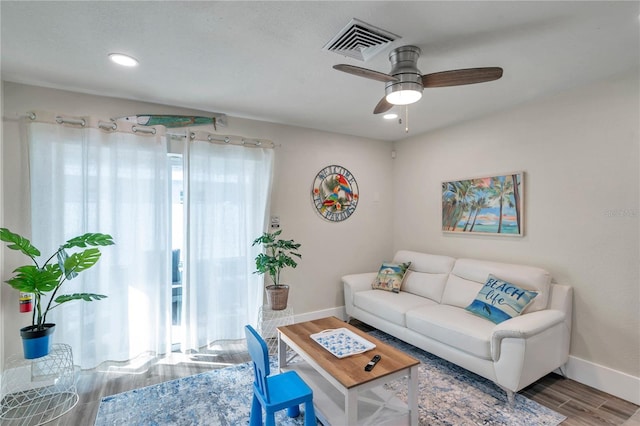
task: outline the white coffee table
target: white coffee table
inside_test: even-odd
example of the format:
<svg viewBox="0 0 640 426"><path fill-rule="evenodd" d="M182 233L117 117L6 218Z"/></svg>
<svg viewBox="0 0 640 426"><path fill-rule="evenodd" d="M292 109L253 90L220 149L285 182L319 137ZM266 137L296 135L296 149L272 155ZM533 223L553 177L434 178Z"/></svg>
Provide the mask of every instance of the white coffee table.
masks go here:
<svg viewBox="0 0 640 426"><path fill-rule="evenodd" d="M314 391L314 403L317 417L324 425L391 424L418 425L418 414L417 393L419 361L405 353L368 335L360 330L334 317L278 327L278 356L280 370L296 370ZM342 358L338 358L310 338L310 335L329 329L345 328L375 344L375 348L364 353ZM403 402L382 388L384 384L407 376L408 404ZM371 372L364 371L364 367L375 354L381 355L381 359ZM302 362L288 363L293 359L287 359L287 345L301 358Z"/></svg>

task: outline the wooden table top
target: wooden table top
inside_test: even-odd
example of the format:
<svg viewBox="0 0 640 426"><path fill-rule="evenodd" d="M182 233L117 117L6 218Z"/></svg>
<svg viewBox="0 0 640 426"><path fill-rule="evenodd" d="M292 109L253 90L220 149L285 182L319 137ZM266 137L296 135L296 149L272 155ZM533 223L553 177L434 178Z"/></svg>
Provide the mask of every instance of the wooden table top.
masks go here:
<svg viewBox="0 0 640 426"><path fill-rule="evenodd" d="M418 360L335 317L321 319L277 327L279 331L297 345L323 369L336 379L347 389L419 364ZM310 335L329 329L337 328L346 328L376 345L373 349L361 354L352 355L344 358L338 358L332 354L311 338ZM363 369L375 354L381 355L381 359L372 371L368 372Z"/></svg>

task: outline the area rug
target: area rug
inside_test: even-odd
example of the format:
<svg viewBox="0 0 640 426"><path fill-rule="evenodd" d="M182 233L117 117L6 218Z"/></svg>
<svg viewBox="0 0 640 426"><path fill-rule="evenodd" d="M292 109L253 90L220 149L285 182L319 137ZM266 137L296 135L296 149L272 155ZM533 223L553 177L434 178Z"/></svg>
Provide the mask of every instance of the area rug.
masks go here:
<svg viewBox="0 0 640 426"><path fill-rule="evenodd" d="M204 425L248 425L252 391L253 370L250 364L246 363L158 384L102 398L95 422L95 426L132 425L177 425L181 426ZM517 393L514 407L507 406L505 393L491 382L457 366L378 331L372 331L372 335L408 353L421 361L419 368L419 425L503 425L507 426L520 425L559 425L565 417ZM303 416L290 420L283 411L276 414L276 425L303 425ZM406 401L406 387L400 380L385 386ZM276 372L276 364L273 358L272 369Z"/></svg>

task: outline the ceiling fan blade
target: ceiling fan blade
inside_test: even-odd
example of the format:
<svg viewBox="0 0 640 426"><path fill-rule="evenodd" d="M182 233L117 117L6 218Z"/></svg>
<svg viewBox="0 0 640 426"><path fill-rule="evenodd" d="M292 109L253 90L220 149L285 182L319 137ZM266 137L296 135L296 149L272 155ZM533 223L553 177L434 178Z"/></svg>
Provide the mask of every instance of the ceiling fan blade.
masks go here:
<svg viewBox="0 0 640 426"><path fill-rule="evenodd" d="M374 110L374 114L378 114L383 113L391 109L394 105L390 103L386 100L386 96L379 101Z"/></svg>
<svg viewBox="0 0 640 426"><path fill-rule="evenodd" d="M479 83L496 80L502 77L503 69L499 67L488 67L484 68L476 68L452 70L428 74L422 76L422 83L425 88L442 87L454 86Z"/></svg>
<svg viewBox="0 0 640 426"><path fill-rule="evenodd" d="M398 79L388 74L383 73L368 69L350 65L344 64L338 64L333 66L334 69L348 73L358 76L367 78L383 82L398 81Z"/></svg>

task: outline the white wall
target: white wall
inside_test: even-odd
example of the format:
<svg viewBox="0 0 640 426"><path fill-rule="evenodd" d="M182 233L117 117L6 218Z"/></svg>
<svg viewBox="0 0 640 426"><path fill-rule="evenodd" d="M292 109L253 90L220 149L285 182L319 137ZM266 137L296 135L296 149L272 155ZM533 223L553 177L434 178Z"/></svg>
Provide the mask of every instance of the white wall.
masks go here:
<svg viewBox="0 0 640 426"><path fill-rule="evenodd" d="M290 300L296 315L313 316L342 312L343 300L340 277L345 274L377 269L380 262L392 257L391 236L392 212L388 205L381 206L376 197L390 192L392 183L391 143L250 120L228 117L229 127L219 128L219 133L267 139L279 145L275 152L275 171L271 206L272 214L280 216L284 237L293 239L302 244L301 251L303 257L296 269L282 274L291 287ZM105 119L139 113L192 114L207 114L200 111L191 111L178 108L75 93L4 82L5 111L3 125L5 132L2 160L4 168L4 226L21 233L30 234L27 165L27 154L24 146L20 144L18 117L31 110L42 110L71 115L91 115ZM344 222L332 223L325 221L314 211L311 201L311 189L316 172L330 164L338 164L347 168L355 175L360 191L360 201L354 214ZM5 321L1 340L7 348L7 356L14 352L19 343L18 328L28 324L30 320L29 314L18 314L17 292L6 285L2 285L2 317ZM5 267L1 280L7 280L10 271L20 264L20 257L4 250L5 254Z"/></svg>
<svg viewBox="0 0 640 426"><path fill-rule="evenodd" d="M637 402L640 372L639 269L639 191L638 78L633 76L569 92L517 108L495 116L396 142L397 159L391 160L391 145L378 141L230 117L229 127L220 129L220 133L271 139L282 146L277 148L271 212L281 218L284 236L302 243L303 258L298 268L287 272L286 279L293 284L291 301L298 317L339 310L343 303L339 276L348 273L376 270L381 260L389 260L396 249L405 248L451 255L490 259L535 265L548 269L557 281L575 286L574 325L571 353L574 379ZM182 109L15 84L5 82L2 165L4 176L3 225L27 234L29 227L26 176L26 151L21 145L16 117L34 109L106 118L137 113L199 113ZM443 235L440 229L440 183L445 180L518 170L525 170L525 237L517 238ZM310 199L311 184L317 171L329 164L340 164L354 172L362 197L354 215L343 223L327 223L313 211ZM6 346L20 344L16 329L29 321L17 313L17 294L6 285L1 285L2 339ZM2 281L18 263L6 252Z"/></svg>
<svg viewBox="0 0 640 426"><path fill-rule="evenodd" d="M640 289L639 262L640 257L639 220L639 91L638 76L634 75L575 90L522 106L494 116L444 129L395 143L397 155L394 165L394 249L406 248L459 257L471 257L534 265L549 270L557 282L569 284L575 288L574 317L571 350L572 362L584 365L583 360L615 371L628 378L637 403L640 398ZM443 234L441 230L441 181L496 174L512 171L525 171L525 237L515 238ZM597 375L586 379L596 386L604 379Z"/></svg>
<svg viewBox="0 0 640 426"><path fill-rule="evenodd" d="M290 295L296 314L307 313L344 306L344 299L340 277L345 274L378 269L380 261L392 258L392 209L378 201L391 191L392 183L391 143L286 126L272 125L246 120L234 120L253 137L262 135L282 145L276 149L271 215L279 216L284 237L291 238L302 244L301 251L303 258L296 269L283 272L284 281L292 284ZM354 174L359 188L360 196L357 208L351 217L342 222L335 223L324 220L316 213L311 200L312 183L318 171L331 164L343 165Z"/></svg>

